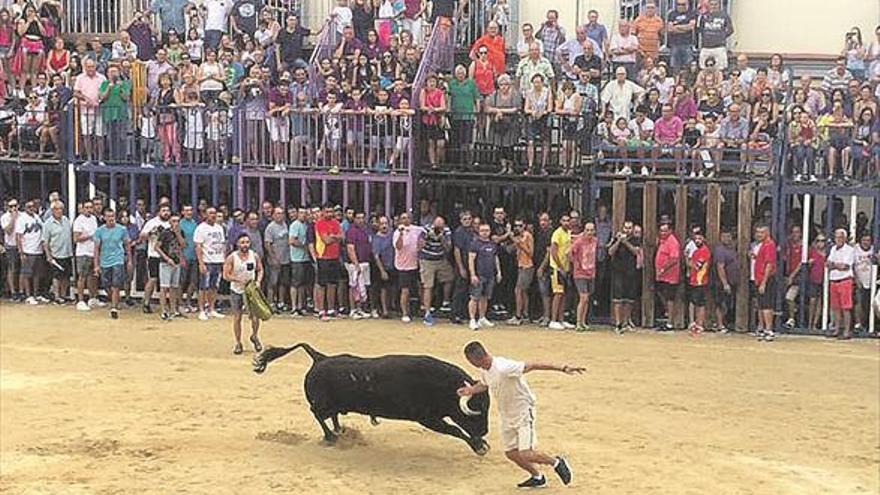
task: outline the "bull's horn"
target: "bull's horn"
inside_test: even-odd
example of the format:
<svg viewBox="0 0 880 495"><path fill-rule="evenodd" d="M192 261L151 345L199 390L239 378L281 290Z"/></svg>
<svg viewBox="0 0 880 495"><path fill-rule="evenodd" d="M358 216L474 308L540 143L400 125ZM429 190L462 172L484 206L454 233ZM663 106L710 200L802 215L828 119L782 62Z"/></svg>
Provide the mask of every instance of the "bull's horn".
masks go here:
<svg viewBox="0 0 880 495"><path fill-rule="evenodd" d="M470 396L462 396L459 401L459 406L461 411L467 416L476 416L482 414L478 411L470 410L468 403Z"/></svg>

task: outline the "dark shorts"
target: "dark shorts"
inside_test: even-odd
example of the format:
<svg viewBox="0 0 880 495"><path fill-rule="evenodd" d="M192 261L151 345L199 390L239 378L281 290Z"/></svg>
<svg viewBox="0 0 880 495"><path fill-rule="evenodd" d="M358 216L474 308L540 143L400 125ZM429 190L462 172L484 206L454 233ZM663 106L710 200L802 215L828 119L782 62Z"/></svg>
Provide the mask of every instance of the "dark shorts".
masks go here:
<svg viewBox="0 0 880 495"><path fill-rule="evenodd" d="M470 299L477 300L484 297L491 300L494 291L495 283L495 278L489 277L479 277L479 282L475 285L471 283L469 290Z"/></svg>
<svg viewBox="0 0 880 495"><path fill-rule="evenodd" d="M420 276L420 270L403 270L398 272L398 276L399 284L401 289L405 288L410 289L417 286Z"/></svg>
<svg viewBox="0 0 880 495"><path fill-rule="evenodd" d="M231 310L236 313L238 312L242 312L246 307L244 300L243 294L239 294L233 291L230 291L230 298L229 296Z"/></svg>
<svg viewBox="0 0 880 495"><path fill-rule="evenodd" d="M634 302L638 297L639 278L634 270L633 272L611 273L611 300L619 302Z"/></svg>
<svg viewBox="0 0 880 495"><path fill-rule="evenodd" d="M423 133L423 137L428 140L433 140L437 141L441 140L445 140L445 131L436 124L424 124L422 129Z"/></svg>
<svg viewBox="0 0 880 495"><path fill-rule="evenodd" d="M197 287L199 278L199 269L197 260L186 260L186 268L181 267L180 278L180 286L185 293L192 287L193 288Z"/></svg>
<svg viewBox="0 0 880 495"><path fill-rule="evenodd" d="M658 281L655 285L655 289L656 291L664 301L673 300L676 296L678 285Z"/></svg>
<svg viewBox="0 0 880 495"><path fill-rule="evenodd" d="M322 286L337 285L344 273L338 259L319 259L317 262L317 285Z"/></svg>
<svg viewBox="0 0 880 495"><path fill-rule="evenodd" d="M44 257L43 255L25 254L22 260L20 271L20 275L26 277L31 277L40 272Z"/></svg>
<svg viewBox="0 0 880 495"><path fill-rule="evenodd" d="M770 310L775 309L776 290L775 289L775 280L771 277L765 285L765 290L763 294L758 291L756 286L756 291L758 307L761 310Z"/></svg>
<svg viewBox="0 0 880 495"><path fill-rule="evenodd" d="M110 266L101 268L100 280L103 288L105 289L115 288L120 289L124 286L126 278L125 264Z"/></svg>
<svg viewBox="0 0 880 495"><path fill-rule="evenodd" d="M199 286L199 290L217 290L219 282L221 278L223 263L206 263L206 273L200 275Z"/></svg>
<svg viewBox="0 0 880 495"><path fill-rule="evenodd" d="M697 307L705 307L707 300L707 292L708 290L706 286L688 286L688 299L690 303Z"/></svg>
<svg viewBox="0 0 880 495"><path fill-rule="evenodd" d="M160 258L148 257L148 274L150 279L158 279L159 275Z"/></svg>
<svg viewBox="0 0 880 495"><path fill-rule="evenodd" d="M595 291L595 279L579 278L575 278L574 281L575 286L579 294L593 294Z"/></svg>
<svg viewBox="0 0 880 495"><path fill-rule="evenodd" d="M526 291L530 288L534 279L535 273L535 266L525 268L518 268L517 278L515 288Z"/></svg>
<svg viewBox="0 0 880 495"><path fill-rule="evenodd" d="M289 278L290 286L294 288L300 288L308 285L308 274L312 269L311 262L305 261L307 262L291 262L289 265Z"/></svg>
<svg viewBox="0 0 880 495"><path fill-rule="evenodd" d="M280 284L284 286L289 285L289 277L290 267L289 263L284 265L267 265L268 284L272 287L276 287Z"/></svg>
<svg viewBox="0 0 880 495"><path fill-rule="evenodd" d="M62 268L60 269L55 266L50 264L52 278L58 280L69 280L72 274L72 258L53 258L54 262Z"/></svg>
<svg viewBox="0 0 880 495"><path fill-rule="evenodd" d="M808 282L807 289L807 294L809 299L817 298L821 298L823 294L823 284L819 284Z"/></svg>
<svg viewBox="0 0 880 495"><path fill-rule="evenodd" d="M734 300L736 292L736 287L731 285L731 293L729 294L725 292L722 285L718 284L718 285L713 286L713 298L717 306L721 306L728 309L732 308L734 304Z"/></svg>
<svg viewBox="0 0 880 495"><path fill-rule="evenodd" d="M381 274L382 273L378 266L374 263L370 263L371 271L371 286L375 288L382 289L388 288L392 286L396 277L396 273L393 268L389 268L385 267L385 271L388 275L388 279L383 281Z"/></svg>
<svg viewBox="0 0 880 495"><path fill-rule="evenodd" d="M18 249L13 247L7 247L4 256L4 261L6 268L6 273L12 275L19 273L21 263L20 256Z"/></svg>
<svg viewBox="0 0 880 495"><path fill-rule="evenodd" d="M542 297L548 297L552 295L551 288L551 284L549 274L545 271L543 275L537 277L538 284L538 288L539 292Z"/></svg>

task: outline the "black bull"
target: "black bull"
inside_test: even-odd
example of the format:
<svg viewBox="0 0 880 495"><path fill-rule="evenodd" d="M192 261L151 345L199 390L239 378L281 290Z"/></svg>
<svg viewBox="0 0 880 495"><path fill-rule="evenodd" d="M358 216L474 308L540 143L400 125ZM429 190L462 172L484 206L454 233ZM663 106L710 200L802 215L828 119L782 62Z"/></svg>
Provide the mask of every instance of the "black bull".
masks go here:
<svg viewBox="0 0 880 495"><path fill-rule="evenodd" d="M270 362L300 348L309 354L314 362L305 377L304 388L311 410L321 427L326 441L333 442L341 431L337 415L354 412L370 416L374 423L376 417L415 421L428 429L464 440L478 455L488 453L489 445L482 439L488 432L489 397L487 393L478 394L468 398L459 398L456 390L465 384L474 384L474 380L458 366L427 356L391 355L373 358L364 358L346 354L326 356L304 343L285 348L269 347L254 358L253 365L254 372L263 373ZM334 429L330 430L325 422L329 417L332 421Z"/></svg>

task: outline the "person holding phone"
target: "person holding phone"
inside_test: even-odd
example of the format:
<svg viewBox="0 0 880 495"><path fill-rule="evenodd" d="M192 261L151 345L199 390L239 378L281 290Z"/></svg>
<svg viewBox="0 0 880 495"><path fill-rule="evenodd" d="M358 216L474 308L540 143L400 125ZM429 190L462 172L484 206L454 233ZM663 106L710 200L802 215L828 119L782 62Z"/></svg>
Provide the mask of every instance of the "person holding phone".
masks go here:
<svg viewBox="0 0 880 495"><path fill-rule="evenodd" d="M262 283L263 273L262 264L259 255L251 249L250 238L247 233L243 232L238 235L236 242L237 250L227 256L223 268L223 278L230 283L230 302L233 315L233 330L236 343L232 352L237 355L242 354L243 348L241 341L242 330L241 326L242 314L245 308L244 295L245 287L248 283L254 281L258 286ZM259 353L263 349L258 335L261 320L251 311L250 316L252 333L249 339L253 346L255 352Z"/></svg>

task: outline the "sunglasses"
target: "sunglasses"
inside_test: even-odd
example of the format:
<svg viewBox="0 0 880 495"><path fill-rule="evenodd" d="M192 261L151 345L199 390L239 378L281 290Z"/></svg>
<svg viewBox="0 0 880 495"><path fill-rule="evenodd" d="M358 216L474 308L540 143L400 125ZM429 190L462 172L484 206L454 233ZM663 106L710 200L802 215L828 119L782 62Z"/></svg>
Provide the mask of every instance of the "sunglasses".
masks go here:
<svg viewBox="0 0 880 495"><path fill-rule="evenodd" d="M18 206L18 204L16 203L14 204L8 204L7 207L10 208L17 208Z"/></svg>
<svg viewBox="0 0 880 495"><path fill-rule="evenodd" d="M485 50L480 50L478 53L481 55L485 55L489 53Z"/></svg>

